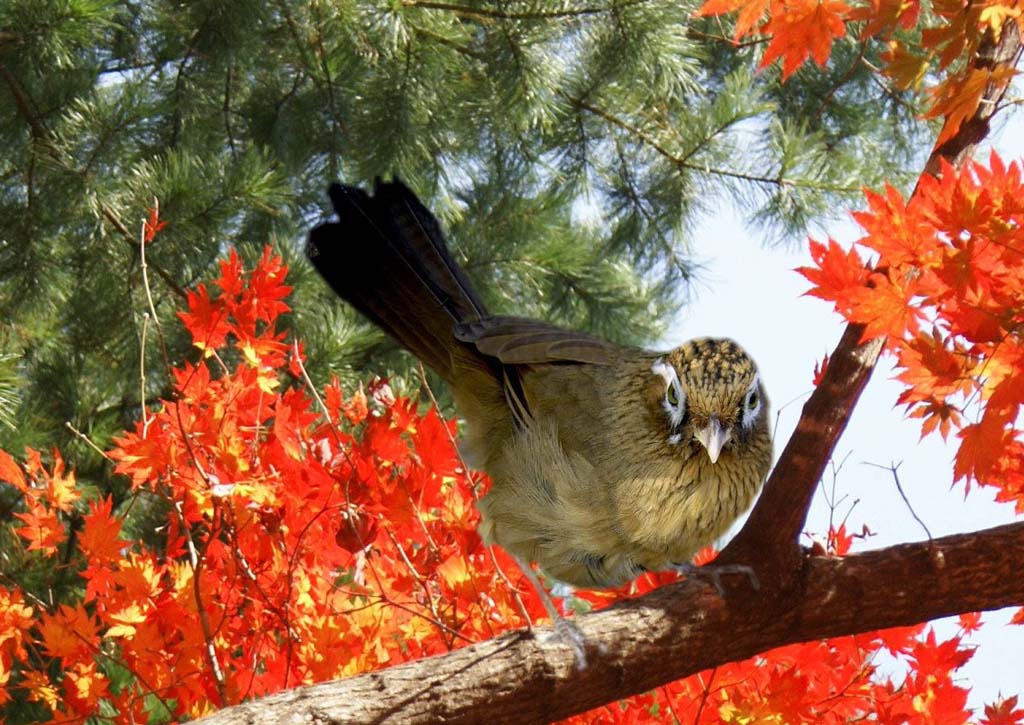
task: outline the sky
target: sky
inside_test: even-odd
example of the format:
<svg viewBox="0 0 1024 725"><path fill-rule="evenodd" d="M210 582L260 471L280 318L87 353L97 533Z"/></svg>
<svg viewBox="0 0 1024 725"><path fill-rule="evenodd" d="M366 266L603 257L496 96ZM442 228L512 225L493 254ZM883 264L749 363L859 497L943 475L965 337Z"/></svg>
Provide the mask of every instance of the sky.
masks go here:
<svg viewBox="0 0 1024 725"><path fill-rule="evenodd" d="M795 427L804 401L811 391L814 364L834 349L845 325L827 302L804 295L810 285L793 269L811 264L806 242L783 247L764 245L756 233L743 226L743 213L725 203L696 227L691 249L704 268L692 302L683 308L662 342L666 348L698 336L731 337L745 347L757 363L771 401L773 418L778 413L775 447L777 456ZM920 440L920 421L905 419L903 408L894 405L902 387L895 380L891 358L882 357L834 453L835 474L828 471L809 512L808 530L824 535L829 528L830 498L836 500L834 519L847 521L847 529L857 531L866 523L874 535L865 541L855 541L854 550L867 550L928 537L900 495L889 467L899 463L899 481L914 511L934 537L980 529L1014 521L1012 505L994 503L992 489L973 489L965 499L963 485L951 486L955 439L947 446L938 435ZM979 646L972 660L958 672L959 684L972 688L969 704L977 709L1002 695L1024 694L1024 626L1004 626L1014 609L984 614L982 629L967 641ZM991 135L994 147L1006 161L1024 158L1024 114L1017 113ZM845 244L859 237L859 228L850 220L826 226L826 234L814 235L819 241L830 235ZM958 630L955 617L936 623L937 635L950 637ZM881 669L899 675L893 662L880 662ZM988 159L987 145L975 157Z"/></svg>

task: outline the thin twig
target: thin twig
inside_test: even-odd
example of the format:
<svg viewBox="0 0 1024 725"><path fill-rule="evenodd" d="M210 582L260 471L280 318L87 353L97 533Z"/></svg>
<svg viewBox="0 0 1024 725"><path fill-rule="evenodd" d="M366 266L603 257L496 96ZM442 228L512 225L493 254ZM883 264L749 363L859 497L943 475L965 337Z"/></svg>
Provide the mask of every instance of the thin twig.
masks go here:
<svg viewBox="0 0 1024 725"><path fill-rule="evenodd" d="M829 184L789 179L782 176L768 177L711 167L688 161L683 157L676 156L651 135L629 122L604 109L590 103L581 98L576 98L564 93L559 93L564 98L577 107L601 118L613 125L631 134L675 166L714 175L756 183L787 187L815 189L821 191L844 192L857 192L860 187Z"/></svg>
<svg viewBox="0 0 1024 725"><path fill-rule="evenodd" d="M100 455L108 460L113 460L109 455L98 446L84 433L78 429L69 421L65 421L65 427L72 432L75 436L79 438Z"/></svg>
<svg viewBox="0 0 1024 725"><path fill-rule="evenodd" d="M911 504L901 484L898 474L898 468L902 465L903 461L896 463L892 463L888 466L866 461L862 464L886 470L889 470L892 474L897 489L907 508L913 517L923 529L929 541L934 539L928 527L918 515Z"/></svg>
<svg viewBox="0 0 1024 725"><path fill-rule="evenodd" d="M150 421L147 409L146 400L146 386L145 365L146 341L150 312L144 312L142 316L142 326L140 344L140 369L139 373L140 383L140 402L142 421L142 438L146 438Z"/></svg>
<svg viewBox="0 0 1024 725"><path fill-rule="evenodd" d="M718 671L718 667L715 667L710 670L707 683L705 684L700 703L694 718L694 725L698 725L703 711L707 703L711 690L711 686Z"/></svg>

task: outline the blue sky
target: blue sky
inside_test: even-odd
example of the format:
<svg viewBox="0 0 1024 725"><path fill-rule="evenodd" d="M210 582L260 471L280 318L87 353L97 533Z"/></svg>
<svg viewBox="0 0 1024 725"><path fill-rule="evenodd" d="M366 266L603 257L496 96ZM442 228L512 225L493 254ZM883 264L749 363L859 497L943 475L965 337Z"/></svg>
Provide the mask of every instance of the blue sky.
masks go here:
<svg viewBox="0 0 1024 725"><path fill-rule="evenodd" d="M775 449L780 452L795 426L804 400L811 390L814 364L835 347L844 325L826 302L802 295L810 285L793 269L811 263L806 243L786 248L766 248L755 234L743 226L743 214L725 203L694 230L692 251L704 266L693 302L684 308L662 343L666 348L697 336L733 337L756 359L772 403L772 414L779 413ZM854 545L861 550L928 538L900 496L888 466L898 462L900 482L913 509L936 537L1015 521L1012 506L994 503L991 491L975 488L965 500L963 485L952 486L952 461L955 449L935 435L920 441L919 421L907 420L895 403L902 387L893 378L891 359L882 358L835 452L838 472L823 482L830 490L835 483L837 521L845 518L853 531L867 524L875 536ZM984 614L982 630L969 641L979 646L973 659L960 672L961 683L973 688L969 703L976 708L1002 695L1024 694L1024 627L1004 627L1013 610ZM1024 116L1018 112L990 137L1005 161L1024 157ZM828 530L830 509L821 487L809 512L808 529L823 534ZM843 243L860 237L857 225L844 221L827 226L828 233ZM939 636L956 633L955 619L937 623ZM976 158L987 159L988 147L982 148Z"/></svg>

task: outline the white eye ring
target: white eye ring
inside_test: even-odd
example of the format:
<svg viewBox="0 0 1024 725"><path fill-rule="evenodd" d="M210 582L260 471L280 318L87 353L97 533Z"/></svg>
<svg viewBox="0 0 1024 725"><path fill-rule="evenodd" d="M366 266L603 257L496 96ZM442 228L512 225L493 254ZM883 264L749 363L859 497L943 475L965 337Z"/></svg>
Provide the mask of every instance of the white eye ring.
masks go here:
<svg viewBox="0 0 1024 725"><path fill-rule="evenodd" d="M743 400L741 415L742 426L746 429L751 428L760 413L763 403L763 397L760 392L759 385L759 375L756 373Z"/></svg>
<svg viewBox="0 0 1024 725"><path fill-rule="evenodd" d="M652 373L661 377L666 382L666 393L662 405L669 417L671 425L674 428L680 424L685 416L686 402L686 396L678 377L677 369L660 358L654 362L651 368Z"/></svg>

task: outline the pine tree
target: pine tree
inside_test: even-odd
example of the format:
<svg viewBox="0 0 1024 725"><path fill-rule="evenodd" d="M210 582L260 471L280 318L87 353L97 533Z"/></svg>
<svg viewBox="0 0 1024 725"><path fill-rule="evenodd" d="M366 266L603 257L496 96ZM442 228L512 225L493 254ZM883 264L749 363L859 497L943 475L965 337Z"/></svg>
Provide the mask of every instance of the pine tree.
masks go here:
<svg viewBox="0 0 1024 725"><path fill-rule="evenodd" d="M409 361L331 296L302 261L305 233L326 214L326 187L333 180L364 184L379 175L399 175L429 202L446 226L457 254L496 311L545 317L626 342L651 341L683 300L694 271L691 255L693 221L727 195L737 198L769 239L793 237L825 217L866 183L901 178L926 129L916 118L914 100L878 85L870 75L882 43L844 41L827 72L807 65L780 88L775 69L757 70L759 43L736 50L721 20L696 18L692 0L479 1L255 0L168 2L81 0L7 0L0 13L0 297L0 447L60 446L84 480L117 488L86 438L100 446L137 416L143 401L166 393L165 363L142 283L138 231L155 197L168 226L146 254L156 315L166 322L195 280L212 277L211 264L231 244L251 259L270 242L293 267L293 325L310 346L310 370L321 380L332 370L351 381L375 370L408 371ZM167 332L166 355L174 361L193 354L186 340Z"/></svg>

